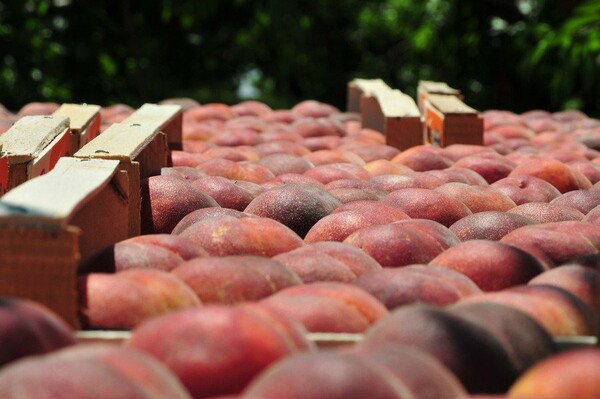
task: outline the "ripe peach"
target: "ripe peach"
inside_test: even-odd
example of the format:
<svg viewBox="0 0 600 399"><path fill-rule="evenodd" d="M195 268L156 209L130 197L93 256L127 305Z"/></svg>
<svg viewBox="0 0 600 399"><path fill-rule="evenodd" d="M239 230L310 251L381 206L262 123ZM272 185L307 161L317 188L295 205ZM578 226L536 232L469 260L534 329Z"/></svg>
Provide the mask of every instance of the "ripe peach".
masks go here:
<svg viewBox="0 0 600 399"><path fill-rule="evenodd" d="M371 181L376 183L382 187L388 192L390 192L406 188L412 188L433 189L445 183L442 179L428 172L417 172L407 171L409 172L398 174L387 174L375 176L369 179Z"/></svg>
<svg viewBox="0 0 600 399"><path fill-rule="evenodd" d="M583 219L585 215L578 210L572 207L555 203L537 202L528 202L513 208L508 211L510 213L528 217L540 223L544 223L566 221L579 221Z"/></svg>
<svg viewBox="0 0 600 399"><path fill-rule="evenodd" d="M327 117L333 114L336 114L340 112L340 110L334 106L326 103L315 100L303 100L292 107L290 111L294 112L306 117L318 118L321 117Z"/></svg>
<svg viewBox="0 0 600 399"><path fill-rule="evenodd" d="M304 138L311 138L336 137L340 138L345 132L342 123L329 118L321 117L314 118L310 117L299 119L293 122L290 127L290 131L298 134ZM337 140L338 144L337 147L341 141Z"/></svg>
<svg viewBox="0 0 600 399"><path fill-rule="evenodd" d="M304 157L297 155L286 153L273 153L263 157L258 161L260 165L266 166L276 177L285 173L296 173L301 174L315 166L311 162Z"/></svg>
<svg viewBox="0 0 600 399"><path fill-rule="evenodd" d="M314 150L308 154L304 155L303 157L312 164L316 166L331 164L346 163L361 166L365 164L363 160L355 154L349 151L337 149L321 149L319 150Z"/></svg>
<svg viewBox="0 0 600 399"><path fill-rule="evenodd" d="M147 320L177 310L199 306L201 303L196 294L181 280L175 276L162 270L143 268L135 268L116 273L93 273L80 276L78 282L80 321L84 328L123 329L133 328Z"/></svg>
<svg viewBox="0 0 600 399"><path fill-rule="evenodd" d="M264 103L258 101L252 100L246 100L233 105L229 108L236 114L240 116L248 115L257 116L265 115L272 111L271 107Z"/></svg>
<svg viewBox="0 0 600 399"><path fill-rule="evenodd" d="M415 171L425 171L439 169L444 169L450 167L454 162L446 155L444 149L428 145L419 145L403 151L390 160L393 162L407 166Z"/></svg>
<svg viewBox="0 0 600 399"><path fill-rule="evenodd" d="M537 221L529 217L515 213L498 211L485 211L469 215L457 221L448 228L462 241L477 239L492 240L497 241L510 232L520 227L537 223Z"/></svg>
<svg viewBox="0 0 600 399"><path fill-rule="evenodd" d="M51 352L72 345L76 343L72 328L59 316L53 311L40 303L24 298L0 297L0 341L2 345L0 349L0 366L4 366L23 357Z"/></svg>
<svg viewBox="0 0 600 399"><path fill-rule="evenodd" d="M481 293L481 289L465 275L451 269L430 265L409 265L404 267L394 268L385 268L369 272L357 278L351 283L362 288L374 296L390 310L394 309L400 306L416 303L423 303L440 306L456 302L464 296Z"/></svg>
<svg viewBox="0 0 600 399"><path fill-rule="evenodd" d="M170 175L180 177L186 180L192 181L202 177L206 176L204 173L198 170L194 167L186 166L175 166L171 167L165 167L161 168L160 175Z"/></svg>
<svg viewBox="0 0 600 399"><path fill-rule="evenodd" d="M530 176L514 175L498 180L491 185L508 196L518 205L531 202L548 202L562 194L559 190L547 181L534 176Z"/></svg>
<svg viewBox="0 0 600 399"><path fill-rule="evenodd" d="M557 188L561 193L581 189L587 189L591 187L591 182L581 173L564 163L557 160L541 158L539 159L531 160L523 163L514 168L509 176L516 176L520 175L537 177L547 181Z"/></svg>
<svg viewBox="0 0 600 399"><path fill-rule="evenodd" d="M231 304L261 299L289 286L303 283L297 274L279 262L270 258L247 255L234 256L198 258L184 263L172 270L173 274L184 282L193 290L203 303L214 303Z"/></svg>
<svg viewBox="0 0 600 399"><path fill-rule="evenodd" d="M534 257L528 253L516 247L496 241L488 240L468 240L445 250L429 262L432 265L447 267L462 273L469 277L484 291L497 291L513 286L527 283L530 279L544 271L543 265Z"/></svg>
<svg viewBox="0 0 600 399"><path fill-rule="evenodd" d="M590 190L575 190L562 194L558 197L552 200L549 204L556 204L565 206L576 209L584 215L600 204L600 191Z"/></svg>
<svg viewBox="0 0 600 399"><path fill-rule="evenodd" d="M446 194L461 201L469 208L472 213L487 211L506 211L516 206L513 200L499 190L491 186L477 186L464 183L453 182L446 183L434 189Z"/></svg>
<svg viewBox="0 0 600 399"><path fill-rule="evenodd" d="M228 216L222 216L215 218L204 219L193 224L181 232L180 236L188 238L204 249L212 256L243 255L253 255L271 257L304 245L303 241L293 230L276 220L264 217L251 217L239 218Z"/></svg>
<svg viewBox="0 0 600 399"><path fill-rule="evenodd" d="M503 393L517 377L517 372L504 346L493 333L479 325L442 308L429 305L414 304L399 307L373 325L366 333L362 345L369 347L385 344L402 345L410 345L433 356L454 373L469 393Z"/></svg>
<svg viewBox="0 0 600 399"><path fill-rule="evenodd" d="M363 167L366 170L373 176L388 175L399 175L413 171L409 167L396 163L391 162L390 160L384 159L375 159L366 163Z"/></svg>
<svg viewBox="0 0 600 399"><path fill-rule="evenodd" d="M338 148L347 150L357 155L366 163L367 163L379 160L390 160L401 152L396 148L385 144L376 144L352 143L347 141ZM393 164L397 166L399 164Z"/></svg>
<svg viewBox="0 0 600 399"><path fill-rule="evenodd" d="M456 161L452 166L454 168L466 168L474 171L480 175L490 184L508 176L515 167L515 164L507 158L499 155L492 157L485 157L483 152L482 153L464 157Z"/></svg>
<svg viewBox="0 0 600 399"><path fill-rule="evenodd" d="M545 285L522 285L494 292L488 292L478 295L473 295L460 300L467 302L492 302L514 307L529 315L545 328L552 337L587 335L594 335L597 329L594 316L590 308L580 299L568 291L557 286Z"/></svg>
<svg viewBox="0 0 600 399"><path fill-rule="evenodd" d="M208 195L216 201L218 205L224 208L228 208L243 211L254 198L254 195L247 190L240 186L234 181L224 177L218 176L206 176L197 179L191 183L191 185Z"/></svg>
<svg viewBox="0 0 600 399"><path fill-rule="evenodd" d="M168 234L147 234L149 235L136 236L120 241L100 252L82 264L79 269L80 272L100 272L109 273L136 268L151 268L169 271L184 261L198 257L206 257L208 253L191 241L185 238Z"/></svg>
<svg viewBox="0 0 600 399"><path fill-rule="evenodd" d="M351 163L332 163L328 164L318 165L304 172L303 175L314 178L324 184L326 184L339 179L352 179L357 178L366 180L373 176L363 168L364 167Z"/></svg>
<svg viewBox="0 0 600 399"><path fill-rule="evenodd" d="M212 218L217 218L223 216L228 216L237 218L248 217L252 217L252 215L234 209L217 207L213 207L209 208L202 208L192 212L183 217L178 224L174 228L171 235L180 235L182 231L186 229L195 223L204 220Z"/></svg>
<svg viewBox="0 0 600 399"><path fill-rule="evenodd" d="M600 395L599 372L598 365L600 361L600 349L594 348L580 348L559 353L542 360L534 365L518 378L508 391L508 398L537 399L562 399L567 398L590 399L596 398Z"/></svg>
<svg viewBox="0 0 600 399"><path fill-rule="evenodd" d="M67 397L80 398L119 398L142 399L160 398L191 399L190 395L172 372L163 364L146 353L117 345L103 344L78 345L45 355L30 357L14 363L4 368L0 376L0 397L8 399L55 399Z"/></svg>
<svg viewBox="0 0 600 399"><path fill-rule="evenodd" d="M371 256L384 267L395 267L421 263L427 263L445 249L445 246L440 243L437 238L423 232L416 228L409 226L405 226L399 223L393 223L382 225L375 225L364 227L356 231L347 237L343 242L353 245L361 249Z"/></svg>
<svg viewBox="0 0 600 399"><path fill-rule="evenodd" d="M279 362L256 378L243 393L242 399L353 399L364 398L399 399L412 397L410 391L400 381L389 375L390 373L368 359L344 353L332 352L318 352L314 353L303 354L285 359Z"/></svg>
<svg viewBox="0 0 600 399"><path fill-rule="evenodd" d="M210 103L202 105L190 108L186 112L187 116L196 121L199 122L210 120L218 120L225 121L233 118L237 116L237 115L232 109L229 105L221 103Z"/></svg>
<svg viewBox="0 0 600 399"><path fill-rule="evenodd" d="M445 194L431 189L413 188L406 188L394 191L389 194L380 201L386 204L389 204L398 208L413 218L431 219L448 227L458 220L472 213L466 205L460 201Z"/></svg>
<svg viewBox="0 0 600 399"><path fill-rule="evenodd" d="M349 282L353 281L357 277L349 267L344 263L330 256L311 252L295 252L294 250L276 255L273 259L283 264L290 270L297 274L304 283L308 283L326 281Z"/></svg>
<svg viewBox="0 0 600 399"><path fill-rule="evenodd" d="M152 319L133 330L131 339L127 341L126 346L147 352L162 362L173 371L194 398L201 398L219 395L240 393L252 379L268 366L283 357L310 349L311 345L302 338L303 328L291 320L286 324L292 328L282 331L281 322L247 306L206 305L202 307L175 312Z"/></svg>
<svg viewBox="0 0 600 399"><path fill-rule="evenodd" d="M305 184L290 184L274 187L262 193L252 200L245 209L245 212L262 217L267 217L275 220L291 229L300 236L304 237L314 224L322 218L328 215L342 203L339 200L325 190L317 186Z"/></svg>
<svg viewBox="0 0 600 399"><path fill-rule="evenodd" d="M142 234L160 233L170 233L178 222L187 214L197 209L209 207L219 207L218 203L208 195L197 189L192 186L186 181L173 176L158 175L147 178L142 181L141 196L142 200L141 211L141 230Z"/></svg>

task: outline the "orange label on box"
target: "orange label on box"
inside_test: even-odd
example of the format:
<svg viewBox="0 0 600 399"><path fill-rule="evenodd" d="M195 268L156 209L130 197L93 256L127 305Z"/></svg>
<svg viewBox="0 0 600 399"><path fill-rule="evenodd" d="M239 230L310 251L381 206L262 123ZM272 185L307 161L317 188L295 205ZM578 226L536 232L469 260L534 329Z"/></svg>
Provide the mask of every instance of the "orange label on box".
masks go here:
<svg viewBox="0 0 600 399"><path fill-rule="evenodd" d="M6 193L8 185L8 157L4 154L0 159L0 195L4 195Z"/></svg>
<svg viewBox="0 0 600 399"><path fill-rule="evenodd" d="M28 178L31 178L42 175L50 171L56 164L60 158L67 155L70 149L70 129L66 129L53 140L40 154L40 155L30 162L28 169Z"/></svg>
<svg viewBox="0 0 600 399"><path fill-rule="evenodd" d="M425 124L427 131L427 141L431 144L439 146L443 146L443 133L444 135L443 127L444 125L443 120L443 116L436 110L435 110L428 101L425 105Z"/></svg>

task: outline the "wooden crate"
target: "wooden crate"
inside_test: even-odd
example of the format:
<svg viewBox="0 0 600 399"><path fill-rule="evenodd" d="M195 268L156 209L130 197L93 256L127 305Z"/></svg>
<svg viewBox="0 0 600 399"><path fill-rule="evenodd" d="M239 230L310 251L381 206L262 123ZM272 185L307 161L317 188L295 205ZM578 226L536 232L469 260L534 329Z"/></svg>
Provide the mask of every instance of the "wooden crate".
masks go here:
<svg viewBox="0 0 600 399"><path fill-rule="evenodd" d="M100 132L101 119L100 112L101 106L89 104L62 104L52 115L56 117L68 117L70 130L70 149L68 155L72 156L75 152L95 138Z"/></svg>
<svg viewBox="0 0 600 399"><path fill-rule="evenodd" d="M174 150L182 150L182 135L183 113L182 106L173 104L166 104L160 105L147 103L135 111L128 117L121 122L125 124L142 124L148 128L160 131L166 134L169 149Z"/></svg>
<svg viewBox="0 0 600 399"><path fill-rule="evenodd" d="M391 90L387 92L378 93L377 97L379 110L374 111L381 114L383 121L383 130L386 140L386 144L402 150L415 146L424 144L424 132L421 114L414 99L398 90Z"/></svg>
<svg viewBox="0 0 600 399"><path fill-rule="evenodd" d="M70 130L68 117L44 115L25 116L16 121L12 127L0 136L0 191L1 195L32 178L49 172L57 162L60 157L68 155L70 150Z"/></svg>
<svg viewBox="0 0 600 399"><path fill-rule="evenodd" d="M424 106L425 100L429 94L448 95L456 97L462 101L464 98L460 91L460 90L451 87L445 82L421 80L418 84L417 93L417 99L418 107L421 113L425 112L424 111Z"/></svg>
<svg viewBox="0 0 600 399"><path fill-rule="evenodd" d="M483 145L483 137L484 121L478 111L468 106L455 96L439 95L429 94L424 103L425 111L425 138L427 143L441 147L445 147L454 144L468 144Z"/></svg>
<svg viewBox="0 0 600 399"><path fill-rule="evenodd" d="M128 174L119 168L119 160L85 159L63 157L49 173L32 179L13 189L0 199L0 280L0 295L28 298L44 304L64 318L74 328L78 327L78 301L76 287L77 269L80 262L104 248L128 237L129 229L128 218L130 197Z"/></svg>
<svg viewBox="0 0 600 399"><path fill-rule="evenodd" d="M350 112L356 112L361 114L362 122L362 127L369 128L379 131L383 133L384 129L384 122L377 99L377 94L392 90L382 79L355 79L348 83L347 104L347 110Z"/></svg>
<svg viewBox="0 0 600 399"><path fill-rule="evenodd" d="M115 160L119 161L119 169L125 171L128 176L129 185L128 192L132 193L129 202L129 236L139 235L141 230L141 207L140 184L142 179L159 173L161 168L168 165L168 146L166 134L156 128L154 123L145 123L141 121L134 123L120 123L112 125L95 139L80 149L73 157L79 158Z"/></svg>

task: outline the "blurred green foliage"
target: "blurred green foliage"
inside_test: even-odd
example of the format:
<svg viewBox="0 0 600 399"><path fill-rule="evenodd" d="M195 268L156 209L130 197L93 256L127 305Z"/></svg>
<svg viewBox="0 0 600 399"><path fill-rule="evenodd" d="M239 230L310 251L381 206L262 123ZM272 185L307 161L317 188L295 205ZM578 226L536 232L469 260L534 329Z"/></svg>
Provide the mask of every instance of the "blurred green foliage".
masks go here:
<svg viewBox="0 0 600 399"><path fill-rule="evenodd" d="M170 97L187 96L202 102L236 102L246 98L257 98L277 108L289 107L302 99L313 98L345 108L346 83L353 78L381 78L391 85L414 96L419 79L445 81L464 92L468 104L480 109L501 108L519 112L534 108L553 110L577 108L593 116L600 116L600 5L598 0L294 0L146 0L32 0L16 1L0 0L0 102L14 111L30 101L85 102L105 105L120 102L136 106Z"/></svg>

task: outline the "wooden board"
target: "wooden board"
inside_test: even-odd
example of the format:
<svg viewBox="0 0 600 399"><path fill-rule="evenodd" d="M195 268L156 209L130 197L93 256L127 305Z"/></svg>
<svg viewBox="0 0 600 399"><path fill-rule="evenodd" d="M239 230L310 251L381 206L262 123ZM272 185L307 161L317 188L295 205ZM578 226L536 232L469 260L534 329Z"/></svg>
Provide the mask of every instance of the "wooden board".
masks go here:
<svg viewBox="0 0 600 399"><path fill-rule="evenodd" d="M452 114L471 114L475 115L479 112L477 110L467 105L462 101L458 98L454 96L441 95L435 94L430 94L427 99L432 105L443 113L447 115Z"/></svg>
<svg viewBox="0 0 600 399"><path fill-rule="evenodd" d="M125 171L128 176L129 187L128 191L131 195L129 201L129 236L139 235L141 230L141 208L140 183L142 179L159 173L160 169L168 165L168 146L166 134L156 129L155 125L151 123L121 123L112 125L95 139L77 151L73 157L80 158L117 160L120 162L119 169Z"/></svg>
<svg viewBox="0 0 600 399"><path fill-rule="evenodd" d="M12 190L0 199L0 295L18 296L39 301L56 312L74 327L78 327L76 279L80 261L115 243L128 237L128 201L129 197L127 175L118 169L119 161L84 159L63 157L57 163L55 168L47 174L31 179Z"/></svg>
<svg viewBox="0 0 600 399"><path fill-rule="evenodd" d="M424 112L424 106L425 100L429 94L434 94L450 96L454 96L461 100L464 99L460 91L460 90L450 87L446 82L430 81L423 80L419 81L417 91L417 100L418 106L421 112Z"/></svg>
<svg viewBox="0 0 600 399"><path fill-rule="evenodd" d="M170 149L182 150L182 132L183 114L181 105L171 104L166 104L160 105L147 103L134 112L121 123L128 124L143 124L149 128L164 132L167 136L168 144Z"/></svg>
<svg viewBox="0 0 600 399"><path fill-rule="evenodd" d="M53 116L59 116L68 117L70 121L71 136L70 139L70 150L68 156L71 156L83 146L99 135L101 122L100 111L101 107L97 105L87 104L77 104L67 103L61 105L53 114Z"/></svg>
<svg viewBox="0 0 600 399"><path fill-rule="evenodd" d="M373 96L375 93L392 89L381 79L354 79L348 83L347 90L347 111L361 113L361 96Z"/></svg>
<svg viewBox="0 0 600 399"><path fill-rule="evenodd" d="M459 99L453 96L437 95L429 95L425 101L425 137L428 144L445 147L455 144L466 144L483 145L483 132L484 126L483 119L478 111L466 105Z"/></svg>
<svg viewBox="0 0 600 399"><path fill-rule="evenodd" d="M23 116L8 130L0 138L0 144L2 151L0 165L0 195L32 178L45 173L52 169L60 157L67 155L69 151L69 118L61 116L57 117L49 115Z"/></svg>

